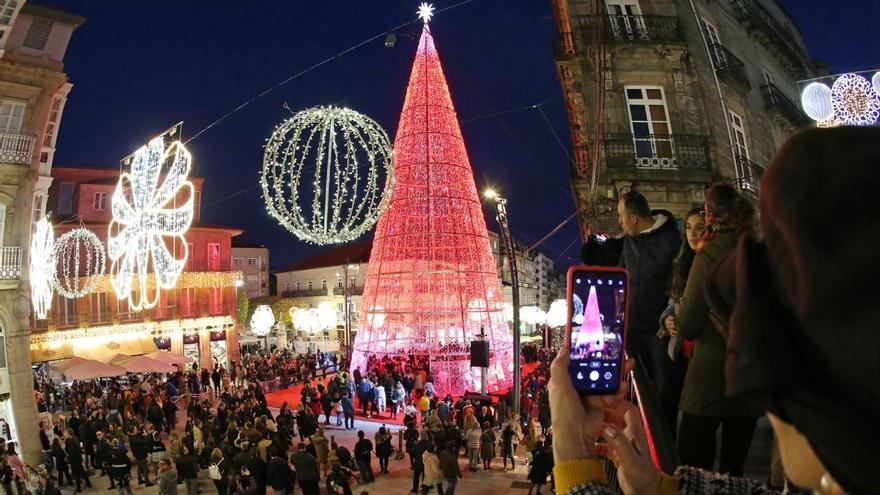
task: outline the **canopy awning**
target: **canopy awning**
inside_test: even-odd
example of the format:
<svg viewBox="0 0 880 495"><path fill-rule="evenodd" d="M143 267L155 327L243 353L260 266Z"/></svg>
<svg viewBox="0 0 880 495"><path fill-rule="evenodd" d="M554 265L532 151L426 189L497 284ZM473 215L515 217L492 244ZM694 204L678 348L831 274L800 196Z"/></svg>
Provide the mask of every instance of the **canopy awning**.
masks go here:
<svg viewBox="0 0 880 495"><path fill-rule="evenodd" d="M30 345L31 363L36 363L66 359L74 356L72 343L68 342L42 342L38 343L33 343Z"/></svg>
<svg viewBox="0 0 880 495"><path fill-rule="evenodd" d="M177 370L171 365L143 355L131 356L116 355L109 363L124 368L127 372L138 373L171 373Z"/></svg>
<svg viewBox="0 0 880 495"><path fill-rule="evenodd" d="M121 376L126 372L123 368L98 361L90 360L84 360L76 364L63 371L64 376L72 380L88 380L97 378Z"/></svg>
<svg viewBox="0 0 880 495"><path fill-rule="evenodd" d="M171 352L159 350L145 355L160 362L171 365L177 365L184 366L194 361L192 357L184 356Z"/></svg>
<svg viewBox="0 0 880 495"><path fill-rule="evenodd" d="M135 356L157 351L158 349L151 334L128 334L119 336L109 335L93 337L83 337L75 340L73 353L77 356L104 362L108 362L118 354L129 356Z"/></svg>

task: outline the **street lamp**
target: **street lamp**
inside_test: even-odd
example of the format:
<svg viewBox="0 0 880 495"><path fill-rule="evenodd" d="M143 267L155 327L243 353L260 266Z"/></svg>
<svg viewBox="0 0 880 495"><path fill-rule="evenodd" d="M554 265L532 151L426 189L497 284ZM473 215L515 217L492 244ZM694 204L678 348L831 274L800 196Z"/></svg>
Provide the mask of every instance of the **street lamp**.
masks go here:
<svg viewBox="0 0 880 495"><path fill-rule="evenodd" d="M483 194L486 199L493 202L496 212L496 218L500 231L500 235L508 260L511 281L513 312L513 384L512 388L513 402L513 409L518 415L520 411L521 381L521 368L520 364L521 356L520 315L519 286L515 247L509 227L507 209L507 200L494 190L488 187Z"/></svg>

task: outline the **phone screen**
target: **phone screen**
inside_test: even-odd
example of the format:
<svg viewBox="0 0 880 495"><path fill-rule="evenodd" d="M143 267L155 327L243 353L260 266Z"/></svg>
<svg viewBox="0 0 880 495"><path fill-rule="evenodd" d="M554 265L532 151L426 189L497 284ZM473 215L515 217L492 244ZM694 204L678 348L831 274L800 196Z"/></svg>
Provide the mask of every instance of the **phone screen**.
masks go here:
<svg viewBox="0 0 880 495"><path fill-rule="evenodd" d="M587 267L573 267L569 273L569 306L570 310L569 331L570 358L569 371L573 384L578 391L591 394L613 394L619 389L622 369L625 337L628 282L626 270L618 268L591 269Z"/></svg>

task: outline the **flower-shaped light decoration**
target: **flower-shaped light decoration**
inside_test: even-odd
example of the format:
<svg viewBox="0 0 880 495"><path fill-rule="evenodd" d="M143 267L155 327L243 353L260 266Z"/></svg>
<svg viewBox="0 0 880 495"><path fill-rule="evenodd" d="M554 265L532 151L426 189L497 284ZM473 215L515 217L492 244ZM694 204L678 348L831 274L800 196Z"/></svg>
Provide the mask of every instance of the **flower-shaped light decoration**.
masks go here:
<svg viewBox="0 0 880 495"><path fill-rule="evenodd" d="M43 217L37 223L31 239L29 257L29 280L31 288L31 298L35 314L37 319L45 319L51 307L53 296L53 285L55 264L54 253L54 234L52 226L47 217Z"/></svg>
<svg viewBox="0 0 880 495"><path fill-rule="evenodd" d="M250 327L253 334L260 337L266 336L270 332L276 321L275 317L270 306L264 304L257 307L252 316L250 323Z"/></svg>
<svg viewBox="0 0 880 495"><path fill-rule="evenodd" d="M868 80L860 75L851 73L842 75L836 79L831 88L831 100L835 115L847 125L873 125L880 116L880 98Z"/></svg>
<svg viewBox="0 0 880 495"><path fill-rule="evenodd" d="M157 137L135 152L129 173L122 173L112 199L112 219L109 229L107 251L111 261L111 282L118 299L128 298L132 310L153 308L159 300L160 289L169 289L175 286L188 257L188 247L184 237L193 219L194 188L191 182L187 180L192 161L191 155L181 142L175 140L166 146L163 137Z"/></svg>

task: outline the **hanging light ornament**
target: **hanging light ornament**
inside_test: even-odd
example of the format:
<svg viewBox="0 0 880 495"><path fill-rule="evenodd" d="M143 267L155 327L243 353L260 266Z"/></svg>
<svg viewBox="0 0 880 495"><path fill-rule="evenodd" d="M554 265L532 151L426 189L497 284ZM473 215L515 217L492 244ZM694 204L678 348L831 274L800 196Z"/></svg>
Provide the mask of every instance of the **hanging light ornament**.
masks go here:
<svg viewBox="0 0 880 495"><path fill-rule="evenodd" d="M109 227L107 253L111 261L111 282L118 299L129 299L130 308L135 311L154 307L158 303L160 290L173 288L185 265L188 255L188 247L184 237L193 219L194 188L191 182L187 180L192 161L191 155L181 142L175 140L167 146L160 135L135 152L129 173L122 173L112 198L112 220ZM187 199L180 206L176 203L181 194ZM166 238L170 239L171 251Z"/></svg>
<svg viewBox="0 0 880 495"><path fill-rule="evenodd" d="M318 305L318 308L303 309L299 308L291 308L289 311L294 327L299 330L314 333L333 328L337 326L337 315L332 305L328 302L323 302Z"/></svg>
<svg viewBox="0 0 880 495"><path fill-rule="evenodd" d="M880 114L880 99L869 81L861 75L849 73L839 76L832 85L831 92L831 99L835 114L845 125L870 125L876 122Z"/></svg>
<svg viewBox="0 0 880 495"><path fill-rule="evenodd" d="M98 237L91 231L85 228L76 228L60 236L54 244L54 258L58 265L52 281L55 289L62 295L70 299L83 297L93 291L101 282L100 275L104 274L106 263L103 245ZM79 271L84 268L83 272Z"/></svg>
<svg viewBox="0 0 880 495"><path fill-rule="evenodd" d="M834 115L834 110L832 105L831 90L827 85L819 82L813 82L805 87L801 95L801 101L804 111L809 117L818 122L822 122L831 119Z"/></svg>
<svg viewBox="0 0 880 495"><path fill-rule="evenodd" d="M54 277L53 271L55 266L54 253L54 235L53 228L47 217L43 217L37 223L31 239L29 253L29 280L31 288L31 297L36 319L46 319L51 306L53 296L52 281Z"/></svg>
<svg viewBox="0 0 880 495"><path fill-rule="evenodd" d="M557 299L552 302L547 313L547 324L551 327L561 327L565 325L568 317L568 305L566 300L562 299Z"/></svg>
<svg viewBox="0 0 880 495"><path fill-rule="evenodd" d="M371 228L387 206L393 181L392 149L388 135L375 121L353 110L328 106L302 110L278 125L266 144L260 181L266 206L270 215L299 239L321 245L347 242L355 239Z"/></svg>
<svg viewBox="0 0 880 495"><path fill-rule="evenodd" d="M880 71L877 71L872 77L872 86L876 94L880 95Z"/></svg>
<svg viewBox="0 0 880 495"><path fill-rule="evenodd" d="M250 325L252 333L257 336L262 337L267 336L276 321L270 305L258 305L251 318Z"/></svg>

